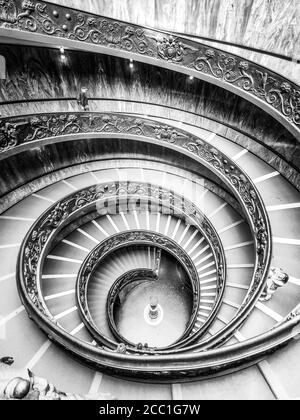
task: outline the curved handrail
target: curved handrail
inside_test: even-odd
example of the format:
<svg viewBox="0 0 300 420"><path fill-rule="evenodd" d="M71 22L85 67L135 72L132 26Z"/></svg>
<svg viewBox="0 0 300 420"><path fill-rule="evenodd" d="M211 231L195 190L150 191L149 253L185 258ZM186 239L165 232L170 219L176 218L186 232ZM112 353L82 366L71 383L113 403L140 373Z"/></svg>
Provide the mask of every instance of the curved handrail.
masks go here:
<svg viewBox="0 0 300 420"><path fill-rule="evenodd" d="M275 116L295 135L299 135L299 87L275 73L248 61L242 61L237 57L197 43L190 43L183 38L172 38L172 35L161 33L163 38L151 37L151 31L137 31L141 28L119 22L120 40L113 46L113 34L105 30L102 44L108 53L124 51L124 56L132 56L142 61L146 55L149 63L158 60L171 68L183 67L189 72L226 88L231 87L233 91L264 107ZM193 353L182 355L158 356L153 359L109 353L101 349L95 349L88 345L82 346L82 342L74 337L71 341L63 331L58 331L46 316L35 311L39 304L31 293L32 301L26 294L22 284L18 284L21 296L33 319L53 338L72 353L97 366L106 368L108 372L126 373L131 367L136 375L152 378L171 378L174 374L183 379L194 375L210 373L263 357L269 352L291 340L300 321L299 309L293 317L273 330L240 344L200 353ZM184 147L177 135L154 139L158 142L162 141L167 147L174 139L175 147L196 158L207 166L219 171L219 176L235 190L235 194L245 209L250 226L255 237L255 245L259 253L250 292L242 306L239 316L241 320L247 311L255 302L263 287L269 265L271 247L269 222L264 207L260 205L260 196L247 177L239 170L238 166L219 152L214 153L212 148L194 136L190 136ZM0 27L4 27L7 32L21 30L24 34L37 31L50 37L59 35L63 41L69 40L70 25L76 21L79 33L85 37L97 32L100 22L99 18L82 11L79 23L76 17L78 11L67 9L70 13L66 14L66 8L48 3L12 0L12 9L8 8L0 18ZM26 238L31 240L33 248L38 249L44 246L51 232L46 230L45 235L37 238L38 232L30 232ZM145 38L155 49L155 56L147 55L147 51L139 51L138 41ZM36 266L34 258L27 267L30 274L27 279L33 293ZM93 45L99 42L96 35L96 43L94 38L83 40ZM131 136L147 138L145 133L138 132ZM18 280L22 279L24 273L18 269ZM9 134L8 139L14 143L15 139ZM86 33L87 25L93 31ZM233 171L234 178L227 177ZM26 251L22 245L21 253ZM20 252L19 262L23 258ZM170 370L166 371L167 362ZM50 8L52 15L47 14ZM214 341L210 341L210 345L214 345ZM52 20L57 18L57 24ZM107 21L117 21L104 18ZM192 58L192 62L187 61Z"/></svg>
<svg viewBox="0 0 300 420"><path fill-rule="evenodd" d="M107 53L154 64L190 74L232 91L263 108L276 118L292 132L295 136L299 137L300 129L300 91L297 85L278 74L258 64L204 44L165 32L143 27L50 3L38 1L11 0L8 8L5 3L0 5L0 31L7 36L19 36L34 41L53 42L53 36L61 45L85 49Z"/></svg>
<svg viewBox="0 0 300 420"><path fill-rule="evenodd" d="M109 289L106 304L107 321L110 329L120 344L121 343L125 343L131 346L135 346L134 342L131 342L121 335L115 321L114 312L117 297L121 293L123 289L132 284L138 282L139 284L147 282L154 282L158 280L158 276L153 269L145 268L137 268L125 272L116 279Z"/></svg>
<svg viewBox="0 0 300 420"><path fill-rule="evenodd" d="M209 126L209 122L213 122L220 126L230 130L224 133L224 130L218 131L218 137L226 139L241 146L244 138L251 141L243 146L252 153L257 156L275 169L298 189L300 188L294 180L299 174L298 167L293 157L287 152L286 148L282 148L282 143L276 141L272 143L269 138L257 133L255 135L246 128L241 126L233 121L225 121L223 116L212 115L202 110L192 110L188 107L181 107L169 104L133 99L129 99L118 97L102 96L104 97L92 97L88 98L93 102L92 108L102 108L104 104L112 102L125 105L130 104L136 107L142 105L146 105L154 108L147 111L147 117L152 118L166 118L171 125L179 120L169 115L165 116L155 112L155 108L159 109L180 112L184 116L193 116L193 121L184 117L182 121L187 127L204 129L209 134L212 130ZM14 152L14 148L9 146L9 132L18 121L19 116L13 112L13 115L5 115L0 118L0 160ZM32 103L39 104L43 107L46 103L55 103L64 104L65 111L69 113L67 104L72 101L75 106L76 98L66 96L63 98L56 98L30 99L26 100L26 107ZM130 106L130 115L143 116L144 112L139 112L140 108L134 110ZM19 100L1 102L0 106L7 104L24 104L24 101ZM194 117L201 118L201 124L196 124ZM292 138L296 144L300 143L300 139ZM32 112L28 112L24 116L33 116ZM44 111L39 112L50 113L46 106ZM112 112L109 104L107 112ZM290 143L285 138L285 142L288 146ZM15 142L11 139L12 146ZM275 154L276 160L272 159ZM263 154L260 152L264 150ZM238 135L241 134L242 138Z"/></svg>
<svg viewBox="0 0 300 420"><path fill-rule="evenodd" d="M193 333L190 332L195 322L199 306L200 290L197 271L191 259L178 244L156 232L144 231L144 237L148 236L149 243L164 248L176 258L180 257L181 263L189 274L192 284L194 295L193 311L189 325L179 343L168 346L168 349L196 341L210 326L221 304L225 287L226 265L224 250L218 234L211 222L194 204L180 195L156 185L131 182L117 182L110 184L92 186L69 195L62 200L52 205L40 218L31 229L38 238L44 236L39 231L39 221L45 219L47 224L52 225L53 230L45 247L40 246L37 253L28 243L28 249L33 251L33 258L39 272L41 272L42 263L45 257L45 252L55 244L57 235L80 210L80 217L91 210L91 206L96 206L97 210L101 214L108 211L106 204L108 199L110 204L115 203L114 210L116 212L120 201L135 199L141 202L156 204L170 214L175 214L185 219L187 223L194 225L205 239L209 246L215 262L217 283L215 302L205 323ZM94 333L102 339L102 344L110 347L117 344L104 337L94 326L87 308L86 287L91 271L97 263L115 247L123 246L125 238L136 244L138 238L137 231L126 231L121 234L116 234L103 241L88 254L80 269L77 282L77 300L86 325ZM37 273L36 292L40 308L51 318L51 314L48 310L40 290L40 280ZM105 201L97 201L103 194Z"/></svg>
<svg viewBox="0 0 300 420"><path fill-rule="evenodd" d="M225 327L211 339L197 347L198 350L206 346L216 345L221 340L226 340L238 325L244 321L256 302L262 291L270 263L271 243L271 236L269 221L262 201L259 194L251 181L236 164L221 152L197 137L168 125L159 123L143 118L133 118L125 114L104 114L83 113L79 114L52 114L48 119L44 116L43 130L35 129L34 135L45 139L50 136L62 135L61 127L74 133L87 132L91 129L99 138L99 132L103 135L123 137L124 134L126 138L146 141L148 138L153 141L186 154L212 170L229 186L244 209L252 231L257 252L256 256L255 271L249 290L244 301L233 322ZM64 134L63 138L74 138L74 134ZM28 277L35 279L35 273L30 273ZM36 243L36 238L30 238ZM63 117L58 119L59 115Z"/></svg>
<svg viewBox="0 0 300 420"><path fill-rule="evenodd" d="M86 257L81 266L77 277L76 288L76 297L78 305L83 321L88 329L97 341L103 345L115 349L118 343L104 336L95 323L89 309L87 295L89 282L94 271L104 259L117 250L129 246L145 245L160 248L168 252L183 266L192 287L193 301L193 305L190 319L182 336L175 342L178 344L189 334L195 323L200 301L201 291L197 270L193 262L186 252L174 241L164 235L150 231L136 229L115 234L104 240L94 247ZM221 302L220 298L223 293L225 281L219 285L217 292L219 299L217 299L218 307ZM197 334L193 334L193 338L200 336L200 330ZM134 351L136 353L136 347L133 343ZM213 318L207 321L209 325ZM127 350L132 351L130 347Z"/></svg>
<svg viewBox="0 0 300 420"><path fill-rule="evenodd" d="M196 377L206 377L218 374L225 370L233 371L242 366L257 362L295 338L299 337L300 309L296 308L282 324L265 333L241 343L199 353L193 352L183 355L155 356L134 356L106 351L83 342L75 337L70 340L70 336L62 330L58 331L49 318L44 319L33 310L32 318L47 334L49 338L89 365L111 374L133 378L145 379L155 381L171 381L175 380L184 381L192 380ZM24 303L26 298L21 286L20 293ZM33 302L28 302L32 309L35 308Z"/></svg>
<svg viewBox="0 0 300 420"><path fill-rule="evenodd" d="M168 105L161 105L156 103L125 99L123 98L93 98L93 101L117 101L122 103L141 104L164 108L183 112L184 114L202 117L206 120L216 122L233 131L232 133L241 134L254 142L247 143L247 149L253 154L257 156L275 169L294 186L299 190L299 181L298 183L299 173L297 166L290 155L285 150L286 148L278 150L276 142L273 146L269 141L262 138L258 138L238 127L225 121L221 121L214 117L197 112ZM22 135L22 130L26 130L29 118L37 114L28 113L22 117L14 115L0 118L0 160L4 159L16 153L26 150L25 145L22 139L26 134ZM218 133L218 137L224 138L241 146L240 137L228 135L228 131L226 135ZM45 100L31 100L38 102L45 102L57 101L58 99L49 98ZM134 112L131 110L129 114L138 118L143 115L139 112ZM199 127L194 123L185 121L185 125L189 127ZM156 114L147 112L147 118L157 118ZM179 119L170 118L168 115L168 123L171 124ZM74 98L60 98L59 101L66 101L76 99ZM204 130L211 131L201 124L200 128L204 128ZM276 159L271 158L275 155ZM264 151L262 156L262 147Z"/></svg>

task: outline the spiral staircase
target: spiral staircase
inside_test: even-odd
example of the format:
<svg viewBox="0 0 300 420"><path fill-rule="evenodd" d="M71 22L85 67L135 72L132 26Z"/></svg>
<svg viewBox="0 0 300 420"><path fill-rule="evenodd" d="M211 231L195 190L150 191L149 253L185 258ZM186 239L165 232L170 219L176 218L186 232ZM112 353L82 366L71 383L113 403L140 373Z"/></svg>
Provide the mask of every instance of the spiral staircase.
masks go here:
<svg viewBox="0 0 300 420"><path fill-rule="evenodd" d="M7 80L1 80L0 199L0 356L12 356L17 375L26 377L28 369L63 390L82 395L112 394L120 399L300 399L299 325L300 271L299 126L300 120L299 87L268 69L192 40L49 3L25 2L15 0L0 6L0 52L7 61ZM76 88L88 85L88 109L76 101ZM289 275L287 283L271 276L274 267Z"/></svg>

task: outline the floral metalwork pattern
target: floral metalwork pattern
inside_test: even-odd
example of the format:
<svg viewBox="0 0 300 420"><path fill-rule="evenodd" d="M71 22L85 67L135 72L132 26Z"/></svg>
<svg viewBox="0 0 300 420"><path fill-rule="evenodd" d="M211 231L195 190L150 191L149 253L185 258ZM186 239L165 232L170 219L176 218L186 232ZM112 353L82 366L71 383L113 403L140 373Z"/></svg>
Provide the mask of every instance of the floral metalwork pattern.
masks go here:
<svg viewBox="0 0 300 420"><path fill-rule="evenodd" d="M233 86L238 90L260 100L275 111L298 131L300 124L300 90L298 86L279 75L257 64L214 48L180 37L171 34L163 33L107 18L45 2L25 0L0 0L0 27L35 33L107 47L127 52L134 53L138 56L147 56L191 69L200 74L208 76L213 83L215 79L224 83L224 88L229 85Z"/></svg>

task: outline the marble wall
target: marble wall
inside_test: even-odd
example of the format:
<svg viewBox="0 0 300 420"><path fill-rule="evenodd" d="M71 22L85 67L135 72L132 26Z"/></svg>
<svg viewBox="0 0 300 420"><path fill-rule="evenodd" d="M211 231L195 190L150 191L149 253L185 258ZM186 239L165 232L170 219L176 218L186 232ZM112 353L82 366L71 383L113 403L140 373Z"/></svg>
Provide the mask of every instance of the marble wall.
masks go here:
<svg viewBox="0 0 300 420"><path fill-rule="evenodd" d="M6 46L0 45L0 54L6 57L8 79L0 81L0 101L10 102L15 101L51 99L58 98L75 98L81 86L86 86L89 90L87 95L91 98L110 98L144 102L174 107L192 112L225 124L256 138L274 149L296 167L300 168L300 148L295 138L283 127L265 112L241 98L218 87L199 80L190 81L185 75L142 63L135 63L134 71L130 70L127 60L91 53L67 52L67 63L62 63L59 58L59 51L55 49L46 49L31 47ZM6 113L9 113L9 102L6 107ZM11 104L11 109L15 110L16 104Z"/></svg>

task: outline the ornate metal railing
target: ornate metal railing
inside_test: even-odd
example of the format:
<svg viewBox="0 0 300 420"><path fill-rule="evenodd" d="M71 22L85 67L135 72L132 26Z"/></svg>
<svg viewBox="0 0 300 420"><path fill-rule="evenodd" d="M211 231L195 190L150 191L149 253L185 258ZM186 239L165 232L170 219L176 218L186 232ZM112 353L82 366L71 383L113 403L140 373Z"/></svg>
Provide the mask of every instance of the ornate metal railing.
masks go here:
<svg viewBox="0 0 300 420"><path fill-rule="evenodd" d="M263 203L255 186L245 173L232 161L225 155L205 141L180 129L148 119L132 117L126 114L76 113L56 113L32 117L28 117L28 126L19 137L21 144L40 140L46 143L57 140L72 140L76 138L81 138L85 135L99 137L112 137L125 138L143 141L151 141L176 150L185 154L196 160L214 172L232 191L244 210L254 237L254 244L257 251L254 273L250 288L243 304L238 312L237 320L224 328L228 331L227 339L236 326L245 320L249 312L263 290L270 262L271 248L271 235L269 221ZM223 331L214 336L213 340L219 341L220 336L225 337Z"/></svg>
<svg viewBox="0 0 300 420"><path fill-rule="evenodd" d="M130 246L137 246L141 245L154 246L164 250L173 255L184 268L190 282L192 291L193 301L190 319L182 337L177 340L176 344L180 343L190 332L194 326L199 308L201 290L197 270L193 262L186 252L175 242L164 235L155 232L143 230L130 230L113 235L109 238L103 241L93 249L89 253L82 264L78 275L76 287L76 293L78 306L84 322L86 326L97 341L103 345L116 349L118 343L104 336L102 331L96 325L90 312L88 302L88 290L89 282L92 277L95 270L103 261L103 259L108 257L118 249ZM217 292L218 298L217 300L218 304L216 309L214 308L213 313L218 309L225 284L222 273L218 278L223 282L218 284ZM203 333L204 327L189 337L189 341ZM214 317L210 316L208 320L208 324L205 328L208 328ZM220 261L216 261L216 266L223 263ZM144 270L149 278L149 270ZM223 272L222 265L219 270ZM118 286L121 281L117 281ZM218 247L222 247L220 243ZM130 347L137 347L133 345ZM108 299L108 305L110 304Z"/></svg>
<svg viewBox="0 0 300 420"><path fill-rule="evenodd" d="M18 285L22 299L32 319L48 334L50 338L87 363L110 373L134 377L145 378L156 381L173 379L184 380L197 376L207 376L216 374L222 370L233 370L242 365L254 363L271 352L287 343L299 334L298 325L300 321L299 307L287 317L283 324L264 334L242 343L203 352L192 352L180 354L158 355L154 357L150 355L138 356L123 354L119 351L111 352L87 344L75 337L70 338L68 334L57 326L44 310L43 305L38 296L38 290L36 281L40 274L40 264L55 237L55 233L63 229L67 221L73 220L91 205L96 200L100 201L115 193L114 187L108 185L89 188L77 193L58 204L51 207L37 222L29 232L22 246L19 258ZM264 284L263 275L259 278L256 274L256 283L251 285L245 302L242 306L244 312L246 307L251 310L251 304L255 303L255 295L260 295ZM228 336L228 331L223 331L222 339L218 336L219 343ZM266 247L258 248L258 255L265 253ZM256 213L256 208L253 203L251 211L252 218ZM210 345L214 346L217 340L214 338L210 341ZM240 321L243 316L240 310L238 316ZM161 197L161 190L157 188L157 194ZM247 183L242 192L247 193ZM138 185L135 185L135 193ZM123 188L125 193L125 182ZM126 192L128 186L126 182ZM253 193L249 196L253 198ZM195 213L191 211L191 216Z"/></svg>
<svg viewBox="0 0 300 420"><path fill-rule="evenodd" d="M190 74L218 85L248 99L264 109L284 124L294 135L299 137L300 117L300 91L298 86L276 73L257 64L215 48L181 37L167 33L146 28L109 18L41 1L17 0L5 0L0 3L0 30L3 35L16 37L20 36L24 39L35 41L40 40L45 44L50 41L53 45L53 38L61 45L103 52L113 55L118 55L166 67Z"/></svg>
<svg viewBox="0 0 300 420"><path fill-rule="evenodd" d="M74 113L70 114L50 114L35 118L29 117L29 125L27 133L27 141L33 141L40 138L44 142L56 140L71 140L75 138L81 138L86 134L100 137L105 136L121 138L125 137L131 139L145 141L149 140L184 153L198 161L210 169L222 179L234 193L244 210L252 231L257 252L256 257L254 275L248 292L245 299L234 320L206 343L200 345L207 346L215 345L229 338L232 331L245 320L249 312L254 305L263 288L270 261L271 243L269 222L261 199L254 185L238 166L225 155L201 139L168 125L142 118L133 118L126 114L121 114Z"/></svg>
<svg viewBox="0 0 300 420"><path fill-rule="evenodd" d="M211 348L225 341L246 318L263 290L270 262L271 248L271 234L268 218L261 199L253 183L234 162L204 141L171 126L146 119L134 118L121 114L66 113L1 120L0 159L28 147L27 143L71 140L85 136L110 137L124 137L145 141L152 141L186 154L212 170L231 188L244 210L253 234L257 252L253 278L245 299L232 322L206 342L188 349L195 350L211 349L204 352L192 352L185 354L159 355L155 357L120 354L93 347L69 335L57 326L44 304L38 282L43 259L57 234L65 225L88 209L97 200L105 200L107 195L114 193L114 187L92 187L53 207L40 218L27 235L20 251L18 270L18 285L22 299L32 319L56 342L89 364L115 374L165 380L172 378L185 380L190 377L212 375L224 369L234 369L243 364L252 363L285 344L299 334L297 330L300 320L299 308L290 314L282 325L258 337L236 345L215 349ZM0 3L0 32L11 37L19 32L28 40L32 34L43 35L45 42L50 38L57 37L63 45L71 46L80 41L83 48L90 48L110 54L120 55L186 72L230 90L261 106L283 123L295 136L299 136L300 114L300 94L299 87L273 72L255 64L219 50L182 38L156 31L43 2L12 0L5 0Z"/></svg>
<svg viewBox="0 0 300 420"><path fill-rule="evenodd" d="M90 213L89 217L96 217L105 210L107 214L108 206L112 206L115 213L121 204L124 208L124 199L131 203L133 199L139 201L139 207L143 203L156 203L159 208L165 208L168 213L184 218L186 222L195 226L206 240L214 257L216 269L216 293L215 302L205 324L185 338L192 328L197 314L200 296L197 270L183 249L172 241L156 233L144 232L144 242L148 236L149 245L154 243L160 247L165 248L179 258L190 276L193 288L194 298L193 311L190 323L180 343L181 347L187 343L192 343L205 332L213 320L220 306L225 286L226 266L224 251L217 233L211 223L197 207L182 197L160 187L148 184L129 182L117 182L111 184L94 186L80 191L69 196L49 208L33 226L31 238L27 238L22 246L20 268L22 275L19 279L21 288L25 293L27 298L35 305L35 309L54 321L52 315L49 311L41 293L40 278L43 262L48 250L55 245L62 232L68 230L68 225L79 217L79 223L86 213ZM80 309L87 327L108 347L116 347L117 343L113 342L102 335L95 327L87 310L86 285L90 275L101 257L121 246L125 243L136 243L142 233L134 231L130 231L112 237L95 247L87 257L81 268L78 278L77 289L77 296ZM167 348L179 347L177 343ZM175 246L176 252L172 250Z"/></svg>
<svg viewBox="0 0 300 420"><path fill-rule="evenodd" d="M238 344L198 353L193 352L183 355L157 356L141 355L137 357L124 354L122 349L113 353L87 344L75 337L70 341L67 333L63 331L58 331L50 320L46 318L43 324L43 329L51 339L68 351L74 356L79 358L88 365L107 373L124 377L143 379L154 382L175 380L182 381L192 380L196 377L204 378L217 375L224 371L232 372L242 367L252 365L276 350L288 344L291 340L299 338L300 313L299 307L292 311L283 323L268 332L254 338ZM32 318L37 324L41 326L41 319L39 314L33 313Z"/></svg>
<svg viewBox="0 0 300 420"><path fill-rule="evenodd" d="M130 104L136 108L134 113L131 105L130 109L130 114L138 118L141 114L137 105L145 105L164 109L180 111L187 116L195 116L202 117L201 127L208 130L207 122L212 121L230 129L226 131L226 135L219 132L218 136L224 137L237 144L243 147L243 140L252 140L247 143L247 150L260 158L277 171L293 185L299 190L300 188L300 177L297 162L297 157L290 154L289 140L286 144L286 147L282 148L282 143L278 141L271 142L266 136L255 136L248 131L231 123L219 118L210 116L200 112L194 112L189 109L181 109L175 106L159 104L151 102L132 100L113 97L115 98L93 98L93 106L106 107L106 103L115 102L123 104ZM0 118L0 160L6 156L1 153L10 150L12 154L14 142L18 142L17 136L14 136L25 121L19 125L14 116L13 116L2 120ZM67 102L75 102L75 98L60 98L59 103L65 103L63 108L68 109ZM52 107L54 102L58 102L56 98L48 98L45 102L52 102ZM185 121L190 128L197 127L197 124ZM173 124L173 119L168 116L169 124ZM34 102L40 101L41 105L45 105L43 100L35 100ZM156 111L154 108L151 114L155 115ZM30 109L30 100L26 102ZM47 105L44 112L49 112ZM292 144L298 141L293 139ZM242 137L235 135L241 133ZM110 104L107 111L109 113Z"/></svg>
<svg viewBox="0 0 300 420"><path fill-rule="evenodd" d="M205 141L180 129L148 119L133 117L127 114L116 113L112 114L90 113L56 113L36 116L19 117L15 123L22 122L22 128L14 134L15 140L6 153L17 149L21 150L22 146L27 147L29 142L35 143L40 141L44 143L56 141L71 140L88 136L103 137L107 136L120 138L125 137L130 139L155 142L164 146L186 154L195 159L210 169L222 179L234 193L245 212L253 233L257 252L254 276L252 280L252 292L254 296L253 303L259 296L259 292L255 293L256 286L262 291L270 262L271 246L271 233L268 218L263 203L255 186L243 171L225 155ZM242 306L243 320L247 315L247 310L243 311L244 306ZM245 307L247 302L248 296L246 296ZM5 118L2 123L6 124Z"/></svg>

